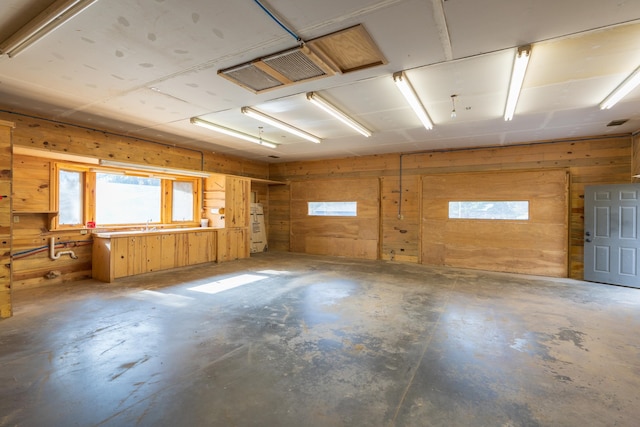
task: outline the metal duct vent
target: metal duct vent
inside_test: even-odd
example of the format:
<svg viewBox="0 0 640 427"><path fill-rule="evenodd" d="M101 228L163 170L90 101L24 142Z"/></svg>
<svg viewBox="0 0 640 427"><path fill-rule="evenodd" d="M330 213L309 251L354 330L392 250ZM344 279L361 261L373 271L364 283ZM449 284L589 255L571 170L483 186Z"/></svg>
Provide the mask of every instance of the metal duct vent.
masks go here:
<svg viewBox="0 0 640 427"><path fill-rule="evenodd" d="M324 69L320 66L319 59L315 58L318 62L314 62L309 50L301 48L289 51L266 58L265 57L262 61L292 82L298 82L314 78L321 77L327 74L325 70L329 67L325 65Z"/></svg>
<svg viewBox="0 0 640 427"><path fill-rule="evenodd" d="M244 64L230 69L219 71L219 74L228 79L240 85L257 93L258 92L277 87L284 84L251 63L248 64Z"/></svg>
<svg viewBox="0 0 640 427"><path fill-rule="evenodd" d="M306 46L292 49L230 68L218 71L218 74L243 87L256 93L283 86L328 76L335 74L334 70L323 61Z"/></svg>
<svg viewBox="0 0 640 427"><path fill-rule="evenodd" d="M626 123L629 119L622 119L620 120L614 120L608 123L607 125L608 127L615 126L620 126Z"/></svg>
<svg viewBox="0 0 640 427"><path fill-rule="evenodd" d="M219 75L255 93L330 76L335 74L352 72L388 63L362 24L352 27L312 40L299 47L280 52L223 70L218 71Z"/></svg>

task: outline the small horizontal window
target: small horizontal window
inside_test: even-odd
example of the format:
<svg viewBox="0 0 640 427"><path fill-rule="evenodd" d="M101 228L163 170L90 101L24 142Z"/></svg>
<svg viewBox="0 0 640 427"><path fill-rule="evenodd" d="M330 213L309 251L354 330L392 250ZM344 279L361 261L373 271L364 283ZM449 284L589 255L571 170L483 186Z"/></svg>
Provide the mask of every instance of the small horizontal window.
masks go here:
<svg viewBox="0 0 640 427"><path fill-rule="evenodd" d="M308 216L347 216L352 217L357 216L357 202L353 201L354 202L308 202Z"/></svg>
<svg viewBox="0 0 640 427"><path fill-rule="evenodd" d="M529 220L529 201L449 201L449 219L478 219L501 220Z"/></svg>

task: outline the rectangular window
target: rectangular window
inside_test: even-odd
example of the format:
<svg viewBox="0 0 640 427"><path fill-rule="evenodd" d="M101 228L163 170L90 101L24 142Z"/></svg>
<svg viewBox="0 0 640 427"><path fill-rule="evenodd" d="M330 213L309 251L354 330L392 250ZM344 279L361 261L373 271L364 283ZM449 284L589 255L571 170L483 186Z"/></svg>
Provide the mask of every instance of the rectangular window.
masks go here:
<svg viewBox="0 0 640 427"><path fill-rule="evenodd" d="M478 219L501 220L529 220L529 201L449 201L449 219Z"/></svg>
<svg viewBox="0 0 640 427"><path fill-rule="evenodd" d="M96 223L101 224L124 224L157 223L161 221L161 199L162 195L160 179L108 173L96 173Z"/></svg>
<svg viewBox="0 0 640 427"><path fill-rule="evenodd" d="M61 225L78 225L83 223L83 185L84 181L83 176L83 172L64 170L59 170L59 190L58 194L59 216L58 223Z"/></svg>
<svg viewBox="0 0 640 427"><path fill-rule="evenodd" d="M177 181L173 181L172 184L173 189L172 216L172 221L177 222L192 221L194 217L194 193L193 182Z"/></svg>
<svg viewBox="0 0 640 427"><path fill-rule="evenodd" d="M159 174L116 168L95 168L91 166L72 163L55 163L56 174L52 186L56 191L58 214L52 220L52 229L83 227L92 222L99 226L131 226L138 227L142 224L153 224L162 227L174 224L199 226L199 213L202 205L201 178L184 176L176 174Z"/></svg>
<svg viewBox="0 0 640 427"><path fill-rule="evenodd" d="M308 216L344 216L353 217L357 216L357 202L353 201L348 202L308 202Z"/></svg>

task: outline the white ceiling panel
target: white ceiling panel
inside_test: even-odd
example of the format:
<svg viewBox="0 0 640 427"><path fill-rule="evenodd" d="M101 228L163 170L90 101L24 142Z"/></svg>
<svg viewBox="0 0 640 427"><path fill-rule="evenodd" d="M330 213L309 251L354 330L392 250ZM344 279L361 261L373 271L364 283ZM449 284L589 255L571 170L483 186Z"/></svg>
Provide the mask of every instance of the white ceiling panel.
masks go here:
<svg viewBox="0 0 640 427"><path fill-rule="evenodd" d="M265 14L257 0L244 2L200 0L99 0L89 8L13 58L0 54L0 109L64 121L181 146L273 162L382 153L498 145L590 135L633 132L640 129L640 89L636 89L611 110L599 111L598 103L640 65L640 3L628 1L572 0L489 0L481 2L466 0L370 0L307 2L272 0L263 3L280 22ZM357 25L363 26L386 60L385 64L255 94L217 75L218 70L297 46L302 42ZM0 11L0 43L51 4L54 0L5 0ZM532 44L531 59L514 119L507 123L502 119L513 61L517 46ZM391 74L404 70L436 125L431 131L424 129L395 87ZM375 132L371 138L364 138L306 101L305 93L315 91ZM196 127L188 121L195 116L279 143L278 149L269 149ZM321 144L314 144L240 114L242 106L252 107L324 139ZM345 46L346 57L357 61L361 52L354 46ZM606 127L611 120L626 120L622 126ZM451 117L454 94L456 117Z"/></svg>

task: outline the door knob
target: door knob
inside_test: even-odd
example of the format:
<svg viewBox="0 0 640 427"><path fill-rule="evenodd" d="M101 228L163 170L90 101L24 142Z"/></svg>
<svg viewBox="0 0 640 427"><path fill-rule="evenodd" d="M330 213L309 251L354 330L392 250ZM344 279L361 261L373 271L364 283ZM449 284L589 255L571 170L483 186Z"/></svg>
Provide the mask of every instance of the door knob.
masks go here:
<svg viewBox="0 0 640 427"><path fill-rule="evenodd" d="M586 242L591 242L593 241L589 238L585 239Z"/></svg>

